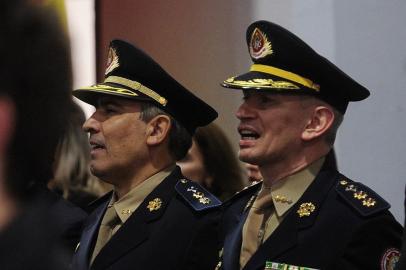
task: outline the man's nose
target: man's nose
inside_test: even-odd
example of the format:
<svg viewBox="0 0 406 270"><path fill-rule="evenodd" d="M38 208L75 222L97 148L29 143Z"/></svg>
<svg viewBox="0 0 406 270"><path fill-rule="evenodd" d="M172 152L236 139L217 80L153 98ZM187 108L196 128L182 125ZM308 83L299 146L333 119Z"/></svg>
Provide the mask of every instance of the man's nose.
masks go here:
<svg viewBox="0 0 406 270"><path fill-rule="evenodd" d="M245 102L241 104L235 114L238 119L244 119L248 118L253 117L253 111L252 111L247 103L248 102Z"/></svg>
<svg viewBox="0 0 406 270"><path fill-rule="evenodd" d="M100 123L95 117L95 113L91 116L85 121L82 127L82 129L86 132L93 133L97 133L100 129Z"/></svg>

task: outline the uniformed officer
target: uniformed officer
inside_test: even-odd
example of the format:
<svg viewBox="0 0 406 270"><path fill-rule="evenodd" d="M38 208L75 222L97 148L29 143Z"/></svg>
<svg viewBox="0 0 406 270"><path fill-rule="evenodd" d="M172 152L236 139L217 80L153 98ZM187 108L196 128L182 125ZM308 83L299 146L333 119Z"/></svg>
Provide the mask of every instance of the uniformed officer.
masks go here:
<svg viewBox="0 0 406 270"><path fill-rule="evenodd" d="M218 247L217 226L220 201L196 183L184 178L175 163L185 155L192 143L191 136L197 127L207 125L217 117L217 112L182 86L159 66L156 62L138 48L124 41L114 39L110 45L104 82L93 86L75 90L72 95L96 107L96 111L83 125L84 130L90 134L91 156L90 169L94 175L114 186L114 191L101 198L97 204L101 205L90 215L72 264L74 270L89 269L150 269L213 269L216 263Z"/></svg>
<svg viewBox="0 0 406 270"><path fill-rule="evenodd" d="M349 102L361 101L369 96L369 91L348 76L289 31L271 22L257 21L248 27L246 37L248 48L253 64L247 73L227 79L222 84L225 88L242 89L244 99L236 114L240 122L238 130L241 137L239 157L242 161L258 165L264 181L241 192L225 206L224 227L226 234L221 260L217 267L228 270L289 269L392 269L399 256L400 237L402 229L388 210L389 204L373 191L359 182L351 180L337 171L327 157L333 146L337 131Z"/></svg>

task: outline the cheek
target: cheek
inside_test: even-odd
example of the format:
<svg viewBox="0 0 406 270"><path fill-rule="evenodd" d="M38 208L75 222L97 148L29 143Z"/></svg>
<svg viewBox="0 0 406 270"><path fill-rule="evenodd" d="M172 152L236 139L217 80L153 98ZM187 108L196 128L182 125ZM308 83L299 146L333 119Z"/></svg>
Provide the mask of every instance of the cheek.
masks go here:
<svg viewBox="0 0 406 270"><path fill-rule="evenodd" d="M111 155L117 156L120 155L124 155L124 153L129 153L136 150L133 149L139 149L142 144L145 143L145 131L140 126L127 124L125 125L118 125L112 126L108 129L105 129L104 135L107 148Z"/></svg>

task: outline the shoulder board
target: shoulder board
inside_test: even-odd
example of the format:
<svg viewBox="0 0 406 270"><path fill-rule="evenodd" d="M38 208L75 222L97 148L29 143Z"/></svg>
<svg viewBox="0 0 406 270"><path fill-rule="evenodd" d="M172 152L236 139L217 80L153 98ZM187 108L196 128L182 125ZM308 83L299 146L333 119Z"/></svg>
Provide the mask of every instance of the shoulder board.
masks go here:
<svg viewBox="0 0 406 270"><path fill-rule="evenodd" d="M218 207L222 204L220 200L204 188L199 184L193 181L183 178L176 183L175 189L179 195L181 195L190 206L196 211L200 211L204 210Z"/></svg>
<svg viewBox="0 0 406 270"><path fill-rule="evenodd" d="M355 182L343 176L336 186L336 190L339 195L351 206L360 214L365 217L369 216L390 208L390 204L386 201L370 188L358 182Z"/></svg>
<svg viewBox="0 0 406 270"><path fill-rule="evenodd" d="M248 186L245 187L241 190L235 193L233 196L223 203L223 204L227 204L231 203L236 200L246 195L252 195L256 193L261 187L262 183L262 181L257 181Z"/></svg>

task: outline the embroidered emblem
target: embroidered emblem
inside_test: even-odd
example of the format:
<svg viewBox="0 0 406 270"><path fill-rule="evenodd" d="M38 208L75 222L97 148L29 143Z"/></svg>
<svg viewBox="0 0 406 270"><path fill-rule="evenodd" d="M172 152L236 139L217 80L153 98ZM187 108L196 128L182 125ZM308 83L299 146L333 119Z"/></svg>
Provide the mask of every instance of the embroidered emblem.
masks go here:
<svg viewBox="0 0 406 270"><path fill-rule="evenodd" d="M315 209L316 208L313 203L309 202L310 203L302 203L297 211L297 212L299 215L299 217L307 216L311 216L310 215Z"/></svg>
<svg viewBox="0 0 406 270"><path fill-rule="evenodd" d="M361 200L365 199L368 195L363 191L358 191L360 192L356 192L353 194L354 198Z"/></svg>
<svg viewBox="0 0 406 270"><path fill-rule="evenodd" d="M347 186L345 189L345 191L351 191L356 192L357 190L355 186L351 184L352 185Z"/></svg>
<svg viewBox="0 0 406 270"><path fill-rule="evenodd" d="M367 198L367 199L362 201L362 203L364 206L369 207L375 206L376 202L377 201L371 198Z"/></svg>
<svg viewBox="0 0 406 270"><path fill-rule="evenodd" d="M246 81L238 80L234 80L235 76L231 78L227 79L224 83L228 85L238 86L245 87L255 87L263 89L275 89L279 90L288 89L298 89L300 88L296 85L292 83L285 81L275 81L271 79L253 79Z"/></svg>
<svg viewBox="0 0 406 270"><path fill-rule="evenodd" d="M399 260L400 254L399 250L398 250L394 248L389 248L391 249L386 250L382 257L381 262L381 270L394 270L397 263Z"/></svg>
<svg viewBox="0 0 406 270"><path fill-rule="evenodd" d="M119 59L117 55L116 51L114 48L110 47L109 49L107 61L105 73L105 75L109 74L111 72L118 67L119 67Z"/></svg>
<svg viewBox="0 0 406 270"><path fill-rule="evenodd" d="M257 28L255 28L251 36L249 47L250 54L252 58L257 59L262 58L273 53L272 46L270 42L271 41L268 41L267 37L262 31Z"/></svg>
<svg viewBox="0 0 406 270"><path fill-rule="evenodd" d="M149 202L147 208L148 208L150 212L155 211L161 208L162 204L162 200L159 198L155 198L154 200L150 201Z"/></svg>
<svg viewBox="0 0 406 270"><path fill-rule="evenodd" d="M278 202L290 204L292 203L292 200L288 199L284 196L276 195L274 199L275 199L275 202Z"/></svg>
<svg viewBox="0 0 406 270"><path fill-rule="evenodd" d="M211 202L211 201L208 197L207 198L203 192L198 192L196 188L193 186L192 186L186 190L189 192L192 192L193 194L192 196L197 199L202 204L210 204Z"/></svg>

